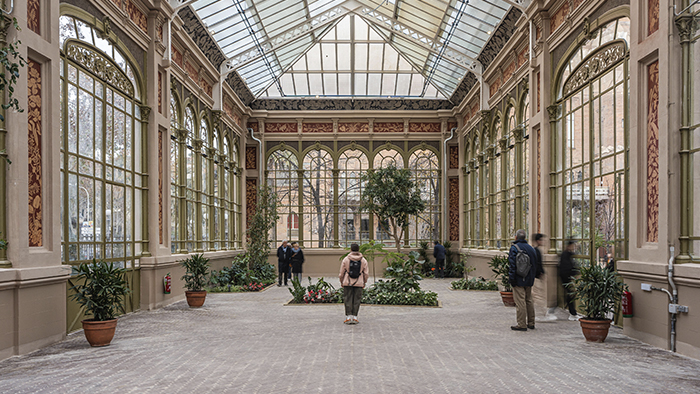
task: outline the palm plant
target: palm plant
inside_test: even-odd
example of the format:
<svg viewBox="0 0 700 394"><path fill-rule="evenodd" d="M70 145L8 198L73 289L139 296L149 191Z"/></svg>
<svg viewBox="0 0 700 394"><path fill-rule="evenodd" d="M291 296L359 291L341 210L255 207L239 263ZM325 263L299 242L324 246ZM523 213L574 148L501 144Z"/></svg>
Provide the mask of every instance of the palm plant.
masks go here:
<svg viewBox="0 0 700 394"><path fill-rule="evenodd" d="M180 278L185 281L185 288L189 291L203 291L207 281L206 276L208 275L209 259L203 257L203 254L195 254L180 262L181 266L185 268L186 273Z"/></svg>
<svg viewBox="0 0 700 394"><path fill-rule="evenodd" d="M494 256L489 263L489 265L494 273L496 278L501 284L504 287L505 291L512 291L512 289L509 278L509 263L507 255L501 255L499 256Z"/></svg>
<svg viewBox="0 0 700 394"><path fill-rule="evenodd" d="M580 276L573 281L574 292L578 295L583 312L588 319L595 320L606 320L606 315L614 310L616 303L620 302L623 292L627 290L627 285L623 283L620 276L616 273L607 269L603 266L595 263L587 263L580 266Z"/></svg>
<svg viewBox="0 0 700 394"><path fill-rule="evenodd" d="M103 261L99 262L93 259L93 263L85 263L73 267L73 272L76 276L76 284L69 289L76 292L70 297L85 308L85 313L93 316L93 321L105 321L114 319L118 312L125 313L122 301L123 297L130 292L125 277L126 269L115 267L112 262L108 263ZM84 282L79 283L80 279Z"/></svg>

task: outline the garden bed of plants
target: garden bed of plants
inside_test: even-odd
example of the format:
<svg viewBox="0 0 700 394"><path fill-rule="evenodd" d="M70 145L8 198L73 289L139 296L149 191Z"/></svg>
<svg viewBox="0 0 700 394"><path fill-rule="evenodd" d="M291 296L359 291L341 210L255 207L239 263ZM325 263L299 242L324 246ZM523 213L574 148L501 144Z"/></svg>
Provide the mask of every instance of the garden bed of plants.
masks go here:
<svg viewBox="0 0 700 394"><path fill-rule="evenodd" d="M467 279L464 278L456 281L451 282L451 290L475 290L494 291L499 290L496 281L488 280L482 277L474 277Z"/></svg>
<svg viewBox="0 0 700 394"><path fill-rule="evenodd" d="M423 279L420 274L422 265L416 261L419 253L411 252L407 258L404 254L391 253L387 254L391 260L386 271L387 280L380 280L364 289L361 304L420 306L439 306L437 293L430 291L421 290L419 281ZM343 288L336 289L322 278L314 284L309 276L309 286L304 286L296 280L292 280L292 286L289 290L293 297L289 304L343 303Z"/></svg>
<svg viewBox="0 0 700 394"><path fill-rule="evenodd" d="M253 262L248 254L242 254L235 257L230 267L224 267L220 271L212 270L209 279L207 290L215 293L230 292L258 292L264 290L274 284L277 279L277 274L274 267L267 263L257 264Z"/></svg>

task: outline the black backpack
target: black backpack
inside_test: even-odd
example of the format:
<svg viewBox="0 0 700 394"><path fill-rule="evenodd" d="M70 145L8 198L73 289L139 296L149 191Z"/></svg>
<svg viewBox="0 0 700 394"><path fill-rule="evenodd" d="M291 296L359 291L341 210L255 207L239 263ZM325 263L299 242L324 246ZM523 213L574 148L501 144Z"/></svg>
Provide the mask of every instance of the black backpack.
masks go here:
<svg viewBox="0 0 700 394"><path fill-rule="evenodd" d="M515 258L516 264L516 274L521 277L527 277L530 271L531 267L530 256L523 250L518 247L517 244L514 244L517 250Z"/></svg>
<svg viewBox="0 0 700 394"><path fill-rule="evenodd" d="M362 263L361 260L350 260L349 262L349 266L348 275L352 278L354 279L359 278L361 271L361 267Z"/></svg>

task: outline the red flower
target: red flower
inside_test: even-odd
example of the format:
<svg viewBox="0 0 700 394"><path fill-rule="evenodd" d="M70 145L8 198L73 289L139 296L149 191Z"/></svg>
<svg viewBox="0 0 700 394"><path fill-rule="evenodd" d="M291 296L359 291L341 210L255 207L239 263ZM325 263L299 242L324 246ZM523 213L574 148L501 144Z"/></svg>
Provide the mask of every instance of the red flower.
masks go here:
<svg viewBox="0 0 700 394"><path fill-rule="evenodd" d="M434 269L436 268L431 268L432 271L436 270Z"/></svg>

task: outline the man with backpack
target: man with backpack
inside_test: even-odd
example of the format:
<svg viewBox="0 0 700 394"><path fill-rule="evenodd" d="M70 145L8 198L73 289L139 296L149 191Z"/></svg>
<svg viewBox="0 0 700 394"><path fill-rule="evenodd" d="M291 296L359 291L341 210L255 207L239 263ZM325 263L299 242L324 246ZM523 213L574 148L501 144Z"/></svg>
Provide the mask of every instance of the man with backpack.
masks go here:
<svg viewBox="0 0 700 394"><path fill-rule="evenodd" d="M368 263L359 250L359 245L354 242L351 246L351 252L345 257L341 263L339 277L343 290L343 295L346 315L345 324L355 324L359 323L357 317L362 297L362 293L369 276Z"/></svg>
<svg viewBox="0 0 700 394"><path fill-rule="evenodd" d="M520 229L516 231L515 240L512 245L509 252L509 279L510 283L513 288L513 295L516 306L516 312L517 326L511 326L511 330L520 331L526 331L535 328L535 321L534 302L532 298L532 288L535 278L541 276L544 272L538 253L527 243L525 230Z"/></svg>

